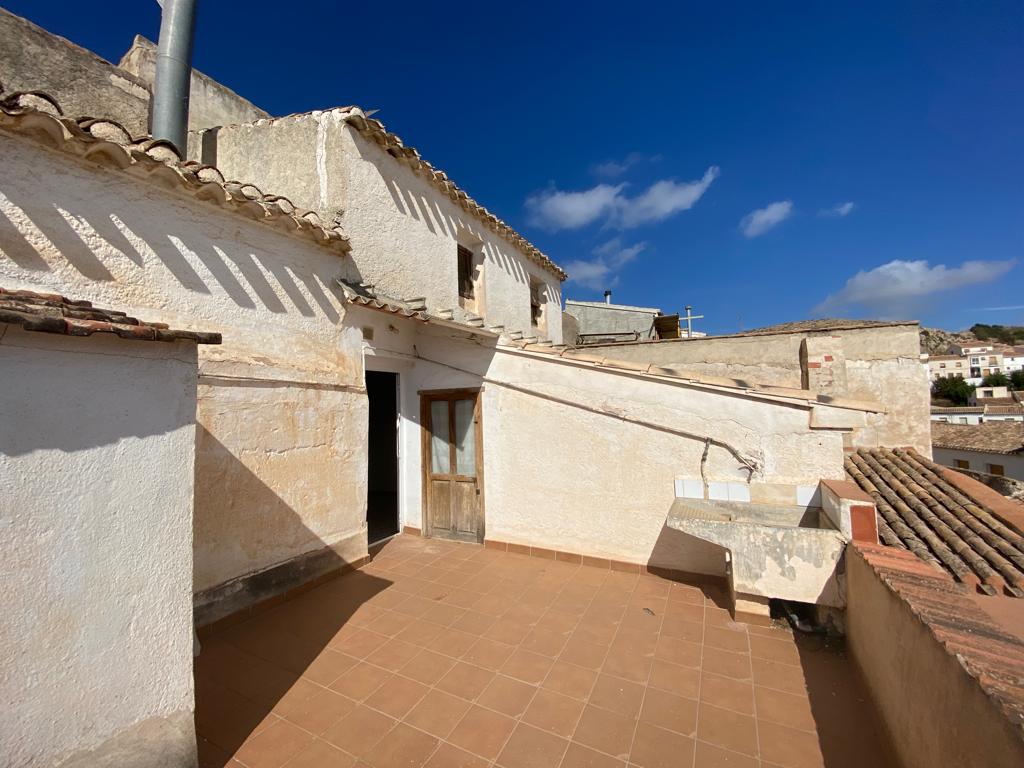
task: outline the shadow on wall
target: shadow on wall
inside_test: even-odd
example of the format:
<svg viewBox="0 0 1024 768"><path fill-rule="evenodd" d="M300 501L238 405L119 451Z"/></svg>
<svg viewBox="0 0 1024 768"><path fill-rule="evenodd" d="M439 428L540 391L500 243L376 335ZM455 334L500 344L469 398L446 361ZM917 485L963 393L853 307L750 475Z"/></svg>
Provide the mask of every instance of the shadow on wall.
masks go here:
<svg viewBox="0 0 1024 768"><path fill-rule="evenodd" d="M454 216L443 212L433 195L425 196L404 182L407 175L412 174L411 170L399 165L375 145L371 148L361 140L354 142L361 158L375 167L383 183L387 188L399 213L422 222L432 234L457 241L459 229L473 232L490 231L474 217L467 214L463 216ZM496 263L519 283L529 285L529 276L520 260L513 258L491 241L483 248L485 259ZM431 183L422 177L415 177L428 187Z"/></svg>
<svg viewBox="0 0 1024 768"><path fill-rule="evenodd" d="M238 525L247 524L242 509L259 510L261 516L272 515L275 525L289 529L296 539L304 538L309 547L308 554L236 583L237 589L224 598L234 608L276 598L254 611L237 614L200 632L202 650L195 662L196 710L195 718L201 766L227 766L236 752L248 741L255 752L262 752L281 736L274 731L276 715L284 715L311 731L324 730L342 715L348 700L326 688L357 664L357 659L331 647L341 643L356 624L366 621L371 609L360 609L365 601L391 586L389 581L354 570L337 577L349 564L303 524L299 514L222 447L220 474L231 478L233 495L240 499L239 514L233 518ZM200 429L200 444L217 440ZM287 602L281 596L291 587ZM206 605L207 612L218 608ZM197 614L205 612L200 604Z"/></svg>
<svg viewBox="0 0 1024 768"><path fill-rule="evenodd" d="M650 571L666 578L678 577L680 571L694 578L687 580L706 581L727 585L725 548L670 527L665 523L662 528L647 561L647 566Z"/></svg>
<svg viewBox="0 0 1024 768"><path fill-rule="evenodd" d="M296 312L306 317L323 316L336 325L341 319L329 296L341 297L333 279L345 271L347 279L359 279L351 260L324 251L326 267L318 268L308 263L300 265L256 254L240 246L235 233L226 231L216 240L193 233L178 235L167 233L167 216L148 215L144 203L128 212L99 212L72 198L46 202L24 196L11 188L0 192L0 252L25 271L50 272L50 265L39 255L35 242L58 253L85 278L108 283L122 278L111 273L114 262L104 263L95 253L102 248L116 259L118 254L126 260L121 274L130 274L132 266L143 271L148 263L160 262L182 287L191 292L210 295L213 291L189 260L198 261L233 303L245 309L265 309L276 314ZM267 228L267 242L272 244L272 238L287 238L286 234ZM225 214L211 211L210 222L219 221Z"/></svg>
<svg viewBox="0 0 1024 768"><path fill-rule="evenodd" d="M885 750L886 738L877 711L842 640L830 640L823 637L798 635L796 642L810 708L824 765L833 768L872 766L876 768L896 768L898 762ZM772 675L771 665L783 662L754 661L765 667L765 675ZM785 701L777 701L780 713L787 709ZM787 698L787 694L775 693L775 699ZM794 732L797 739L807 735Z"/></svg>

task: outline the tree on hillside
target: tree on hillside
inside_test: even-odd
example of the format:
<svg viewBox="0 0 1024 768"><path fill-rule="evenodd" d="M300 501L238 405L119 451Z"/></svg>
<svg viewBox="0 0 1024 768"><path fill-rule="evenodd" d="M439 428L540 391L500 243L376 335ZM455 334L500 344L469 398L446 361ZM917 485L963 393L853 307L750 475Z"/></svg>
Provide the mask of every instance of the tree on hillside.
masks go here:
<svg viewBox="0 0 1024 768"><path fill-rule="evenodd" d="M1010 381L1013 389L1019 391L1024 391L1024 370L1018 370L1020 371L1015 371L1010 374Z"/></svg>
<svg viewBox="0 0 1024 768"><path fill-rule="evenodd" d="M997 372L987 375L982 381L982 386L987 387L1006 387L1010 386L1010 380L1003 372Z"/></svg>
<svg viewBox="0 0 1024 768"><path fill-rule="evenodd" d="M947 400L951 402L955 405L967 405L969 398L976 388L960 377L951 377L949 378L940 378L935 381L932 386L932 397L935 399Z"/></svg>
<svg viewBox="0 0 1024 768"><path fill-rule="evenodd" d="M1024 327L1018 326L1012 326L981 324L971 325L970 331L980 340L996 341L1006 344L1012 345L1024 340Z"/></svg>

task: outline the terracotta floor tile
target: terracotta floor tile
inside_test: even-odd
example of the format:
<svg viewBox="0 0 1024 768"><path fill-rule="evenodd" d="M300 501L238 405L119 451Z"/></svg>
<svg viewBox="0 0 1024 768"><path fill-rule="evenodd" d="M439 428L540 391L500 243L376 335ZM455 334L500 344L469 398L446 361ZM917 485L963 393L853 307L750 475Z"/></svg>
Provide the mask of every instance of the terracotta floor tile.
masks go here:
<svg viewBox="0 0 1024 768"><path fill-rule="evenodd" d="M449 737L448 742L472 753L490 760L496 758L516 725L516 721L498 713L473 705Z"/></svg>
<svg viewBox="0 0 1024 768"><path fill-rule="evenodd" d="M663 635L658 640L655 652L655 658L680 665L699 668L701 664L702 652L702 647L699 643L695 643Z"/></svg>
<svg viewBox="0 0 1024 768"><path fill-rule="evenodd" d="M762 719L789 727L814 732L816 727L809 700L806 697L760 686L754 686L753 694L756 702L758 720Z"/></svg>
<svg viewBox="0 0 1024 768"><path fill-rule="evenodd" d="M367 624L366 628L379 634L393 637L410 625L415 620L413 616L392 611L387 611Z"/></svg>
<svg viewBox="0 0 1024 768"><path fill-rule="evenodd" d="M446 738L466 713L471 705L468 701L435 689L428 692L426 696L405 716L404 721L411 725L441 738Z"/></svg>
<svg viewBox="0 0 1024 768"><path fill-rule="evenodd" d="M750 649L746 629L738 629L716 626L706 626L704 636L704 645L738 653L748 653Z"/></svg>
<svg viewBox="0 0 1024 768"><path fill-rule="evenodd" d="M431 641L426 644L426 648L455 658L460 658L478 640L478 636L457 630L449 628L441 633Z"/></svg>
<svg viewBox="0 0 1024 768"><path fill-rule="evenodd" d="M426 764L426 768L488 768L490 762L447 743L442 743Z"/></svg>
<svg viewBox="0 0 1024 768"><path fill-rule="evenodd" d="M455 665L456 660L448 656L427 650L423 650L398 671L403 675L426 685L433 685L443 677Z"/></svg>
<svg viewBox="0 0 1024 768"><path fill-rule="evenodd" d="M490 594L486 594L475 602L472 609L475 611L496 617L502 616L510 607L509 601L501 595Z"/></svg>
<svg viewBox="0 0 1024 768"><path fill-rule="evenodd" d="M680 639L696 643L700 643L703 638L704 626L702 622L696 622L678 617L665 617L661 631L661 636Z"/></svg>
<svg viewBox="0 0 1024 768"><path fill-rule="evenodd" d="M279 768L296 756L312 742L314 738L312 734L287 721L279 720L245 743L235 755L237 759L252 768Z"/></svg>
<svg viewBox="0 0 1024 768"><path fill-rule="evenodd" d="M694 768L758 768L759 764L758 759L697 740L696 747Z"/></svg>
<svg viewBox="0 0 1024 768"><path fill-rule="evenodd" d="M422 619L417 619L399 633L396 637L397 640L403 641L414 645L421 646L433 639L445 629L438 624Z"/></svg>
<svg viewBox="0 0 1024 768"><path fill-rule="evenodd" d="M450 626L455 629L476 635L481 635L489 629L496 621L495 617L469 610L460 618Z"/></svg>
<svg viewBox="0 0 1024 768"><path fill-rule="evenodd" d="M520 723L514 731L499 755L496 764L502 768L558 768L568 745L568 741L545 731Z"/></svg>
<svg viewBox="0 0 1024 768"><path fill-rule="evenodd" d="M700 684L700 672L698 668L675 664L656 658L653 662L648 683L649 686L669 691L678 695L690 698L697 698Z"/></svg>
<svg viewBox="0 0 1024 768"><path fill-rule="evenodd" d="M802 668L780 662L755 657L752 659L753 677L755 685L767 687L797 695L807 696L806 682Z"/></svg>
<svg viewBox="0 0 1024 768"><path fill-rule="evenodd" d="M773 763L784 768L822 768L824 764L817 735L762 720L758 720L758 734L760 745L760 753L762 760Z"/></svg>
<svg viewBox="0 0 1024 768"><path fill-rule="evenodd" d="M198 768L224 768L233 762L231 752L223 749L207 739L201 737L197 737L197 744Z"/></svg>
<svg viewBox="0 0 1024 768"><path fill-rule="evenodd" d="M609 652L602 667L602 672L636 682L645 683L649 676L653 660L653 657L646 656L620 648Z"/></svg>
<svg viewBox="0 0 1024 768"><path fill-rule="evenodd" d="M705 646L702 655L702 671L708 672L736 679L751 679L751 663L749 655L741 653L735 653Z"/></svg>
<svg viewBox="0 0 1024 768"><path fill-rule="evenodd" d="M355 758L343 752L324 740L316 739L287 763L287 768L351 768L355 763Z"/></svg>
<svg viewBox="0 0 1024 768"><path fill-rule="evenodd" d="M596 670L601 667L608 652L608 645L602 645L582 639L575 633L570 638L559 656L561 660L587 668Z"/></svg>
<svg viewBox="0 0 1024 768"><path fill-rule="evenodd" d="M421 619L448 627L458 620L465 614L466 610L449 604L436 602L427 612L422 615Z"/></svg>
<svg viewBox="0 0 1024 768"><path fill-rule="evenodd" d="M701 678L700 697L701 701L722 708L748 715L754 715L754 694L752 682L748 680L739 680L709 673L704 673Z"/></svg>
<svg viewBox="0 0 1024 768"><path fill-rule="evenodd" d="M266 706L252 701L221 685L207 680L197 680L195 722L199 734L231 754L248 739L278 720L276 716L268 713Z"/></svg>
<svg viewBox="0 0 1024 768"><path fill-rule="evenodd" d="M624 717L616 713L589 705L584 710L574 733L572 740L612 756L624 759L628 757L636 725L636 720Z"/></svg>
<svg viewBox="0 0 1024 768"><path fill-rule="evenodd" d="M756 634L750 634L751 656L794 665L800 665L799 649L792 636L787 636L782 633L778 633L780 640Z"/></svg>
<svg viewBox="0 0 1024 768"><path fill-rule="evenodd" d="M689 768L693 765L694 747L694 739L659 728L649 723L639 722L629 760L630 764L646 768Z"/></svg>
<svg viewBox="0 0 1024 768"><path fill-rule="evenodd" d="M375 665L391 671L398 671L419 654L421 648L415 645L395 639L393 639L368 655L366 661Z"/></svg>
<svg viewBox="0 0 1024 768"><path fill-rule="evenodd" d="M582 623L577 618L566 614L549 611L534 622L521 622L533 625L536 629L541 629L567 637ZM512 618L512 611L505 617Z"/></svg>
<svg viewBox="0 0 1024 768"><path fill-rule="evenodd" d="M319 689L318 693L300 705L288 708L286 712L280 713L282 717L304 729L317 735L321 734L336 722L351 712L356 707L356 702L329 689Z"/></svg>
<svg viewBox="0 0 1024 768"><path fill-rule="evenodd" d="M758 755L758 743L757 728L753 717L717 707L701 702L698 715L697 739L734 751L753 756Z"/></svg>
<svg viewBox="0 0 1024 768"><path fill-rule="evenodd" d="M331 650L325 650L302 672L302 676L323 686L328 686L357 664L360 662L353 657Z"/></svg>
<svg viewBox="0 0 1024 768"><path fill-rule="evenodd" d="M397 719L404 717L426 694L429 689L425 685L404 677L396 675L387 681L375 692L364 701L366 705Z"/></svg>
<svg viewBox="0 0 1024 768"><path fill-rule="evenodd" d="M359 706L324 732L322 737L332 744L358 757L362 757L395 726L396 720L364 706Z"/></svg>
<svg viewBox="0 0 1024 768"><path fill-rule="evenodd" d="M639 715L645 692L645 686L639 683L612 676L607 674L600 674L597 678L589 698L589 703L615 712L628 718L636 719Z"/></svg>
<svg viewBox="0 0 1024 768"><path fill-rule="evenodd" d="M625 768L624 762L594 750L575 742L571 742L564 757L560 768Z"/></svg>
<svg viewBox="0 0 1024 768"><path fill-rule="evenodd" d="M512 654L516 647L502 642L481 637L462 657L463 661L488 669L499 670Z"/></svg>
<svg viewBox="0 0 1024 768"><path fill-rule="evenodd" d="M586 699L590 694L597 676L597 672L559 660L554 663L541 687L578 699Z"/></svg>
<svg viewBox="0 0 1024 768"><path fill-rule="evenodd" d="M438 739L403 723L399 723L365 755L365 760L375 768L420 768L432 754L438 743Z"/></svg>
<svg viewBox="0 0 1024 768"><path fill-rule="evenodd" d="M363 662L353 667L331 684L330 689L357 701L361 701L371 694L392 677L392 673L378 667Z"/></svg>
<svg viewBox="0 0 1024 768"><path fill-rule="evenodd" d="M696 700L683 697L660 689L648 688L644 700L639 720L688 736L693 736L696 729L698 704Z"/></svg>
<svg viewBox="0 0 1024 768"><path fill-rule="evenodd" d="M500 712L511 717L518 718L523 714L538 691L536 687L518 680L499 674L490 683L477 700L480 705Z"/></svg>
<svg viewBox="0 0 1024 768"><path fill-rule="evenodd" d="M482 635L483 637L509 644L515 645L521 643L531 630L531 625L523 623L506 618L502 618L497 621L488 628Z"/></svg>
<svg viewBox="0 0 1024 768"><path fill-rule="evenodd" d="M552 657L558 656L568 640L568 635L539 627L535 627L523 640L519 647L529 651Z"/></svg>
<svg viewBox="0 0 1024 768"><path fill-rule="evenodd" d="M496 673L459 661L436 685L438 689L471 701L477 698L494 678Z"/></svg>
<svg viewBox="0 0 1024 768"><path fill-rule="evenodd" d="M390 638L386 635L378 633L367 629L359 628L344 635L329 645L334 650L362 660L372 652L387 642Z"/></svg>
<svg viewBox="0 0 1024 768"><path fill-rule="evenodd" d="M665 621L671 621L680 620L703 625L705 616L705 610L703 604L693 604L682 602L674 602L670 600L666 606L666 612Z"/></svg>
<svg viewBox="0 0 1024 768"><path fill-rule="evenodd" d="M533 699L523 717L523 721L543 730L568 738L572 735L584 707L584 702L552 691L541 689Z"/></svg>
<svg viewBox="0 0 1024 768"><path fill-rule="evenodd" d="M537 685L542 682L553 664L552 658L520 649L517 649L500 668L502 673L531 684Z"/></svg>

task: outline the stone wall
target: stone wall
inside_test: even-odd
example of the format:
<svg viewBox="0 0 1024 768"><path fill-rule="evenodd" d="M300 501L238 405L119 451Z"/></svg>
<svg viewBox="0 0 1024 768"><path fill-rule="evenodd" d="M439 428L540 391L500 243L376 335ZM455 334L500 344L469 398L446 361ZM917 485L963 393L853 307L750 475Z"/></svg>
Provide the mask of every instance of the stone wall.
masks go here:
<svg viewBox="0 0 1024 768"><path fill-rule="evenodd" d="M0 286L58 292L180 327L222 332L224 344L200 348L196 456L194 585L201 605L220 602L232 594L234 580L325 549L339 565L365 556L366 404L358 330L345 326L345 308L334 280L349 268L348 260L337 252L175 191L41 147L32 141L0 135Z"/></svg>
<svg viewBox="0 0 1024 768"><path fill-rule="evenodd" d="M155 71L156 45L139 35L117 66L61 37L54 35L29 21L0 8L0 79L6 92L22 90L42 90L55 97L69 117L87 116L111 118L121 123L134 135L148 134L149 106ZM270 116L266 112L199 71L193 69L191 81L189 129L194 131L215 126L255 120Z"/></svg>
<svg viewBox="0 0 1024 768"><path fill-rule="evenodd" d="M5 588L0 593L0 658L5 659L0 691L4 709L0 731L0 763L12 766L70 765L95 767L184 768L195 765L192 665L192 523L197 360L195 344L129 341L103 334L79 338L24 331L18 326L0 325L0 472L0 574Z"/></svg>
<svg viewBox="0 0 1024 768"><path fill-rule="evenodd" d="M461 314L458 292L456 248L461 244L477 254L477 299L468 310L483 316L487 323L532 336L530 312L530 280L543 282L545 322L540 334L558 343L562 337L560 281L428 182L344 122L345 110L331 110L218 129L191 138L190 154L219 167L228 177L243 179L290 198L296 205L317 211L327 221L340 221L352 241L352 257L362 280L375 286L377 291L400 299L425 297L429 311L452 309Z"/></svg>
<svg viewBox="0 0 1024 768"><path fill-rule="evenodd" d="M637 363L644 362L701 374L734 378L741 382L800 388L805 385L824 394L879 402L889 412L870 417L866 426L851 434L850 447L890 447L911 446L930 456L930 394L926 367L920 363L918 329L916 322L842 330L723 336L625 344L587 345L585 353Z"/></svg>

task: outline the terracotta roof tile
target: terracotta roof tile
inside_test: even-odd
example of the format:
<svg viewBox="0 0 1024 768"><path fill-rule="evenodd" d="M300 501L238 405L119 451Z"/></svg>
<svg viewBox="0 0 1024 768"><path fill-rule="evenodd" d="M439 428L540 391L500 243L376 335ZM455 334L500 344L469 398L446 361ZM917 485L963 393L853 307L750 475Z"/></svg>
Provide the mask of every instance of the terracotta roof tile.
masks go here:
<svg viewBox="0 0 1024 768"><path fill-rule="evenodd" d="M1024 598L1024 536L984 503L967 495L944 478L942 468L911 449L860 449L846 458L847 473L875 500L878 516L879 539L890 548L909 550L925 563L989 594L1003 592Z"/></svg>
<svg viewBox="0 0 1024 768"><path fill-rule="evenodd" d="M340 227L325 225L315 212L299 209L286 198L264 192L252 184L226 179L217 168L192 161L182 161L177 149L170 142L154 139L150 136L133 137L116 121L89 117L67 118L54 98L41 91L3 93L0 85L0 129L28 137L48 146L172 189L180 190L202 200L306 238L344 253L350 250L348 238Z"/></svg>
<svg viewBox="0 0 1024 768"><path fill-rule="evenodd" d="M961 425L938 422L932 422L931 426L933 447L940 448L1006 454L1012 454L1024 451L1024 423L1015 421L995 421L974 425Z"/></svg>
<svg viewBox="0 0 1024 768"><path fill-rule="evenodd" d="M88 301L69 299L60 295L0 288L0 322L22 326L26 330L76 336L89 336L96 332L112 333L122 338L151 341L167 341L190 340L200 344L221 344L221 334L217 333L172 329L165 324L141 321L120 311L98 308Z"/></svg>

